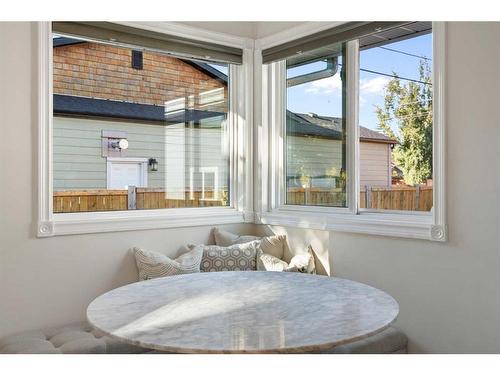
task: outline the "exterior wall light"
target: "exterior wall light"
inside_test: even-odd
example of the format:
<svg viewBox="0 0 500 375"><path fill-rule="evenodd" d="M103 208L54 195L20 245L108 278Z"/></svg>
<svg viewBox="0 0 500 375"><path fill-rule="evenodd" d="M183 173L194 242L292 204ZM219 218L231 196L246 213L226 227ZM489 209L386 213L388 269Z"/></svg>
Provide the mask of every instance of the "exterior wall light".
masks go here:
<svg viewBox="0 0 500 375"><path fill-rule="evenodd" d="M154 158L150 158L148 162L148 164L150 168L150 170L154 172L157 171L158 171L158 161Z"/></svg>

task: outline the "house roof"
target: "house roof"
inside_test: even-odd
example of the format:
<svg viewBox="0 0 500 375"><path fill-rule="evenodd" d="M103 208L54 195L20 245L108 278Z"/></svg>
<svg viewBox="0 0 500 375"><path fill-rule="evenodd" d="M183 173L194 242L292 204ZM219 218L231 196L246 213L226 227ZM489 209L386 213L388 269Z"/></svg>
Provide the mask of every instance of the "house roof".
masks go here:
<svg viewBox="0 0 500 375"><path fill-rule="evenodd" d="M166 115L164 106L134 103L104 99L100 99L67 95L53 94L53 110L55 115L71 116L94 117L134 120L149 122L166 123L198 122L204 119L226 116L224 112L209 111L192 109L176 111ZM292 135L322 137L333 139L342 139L342 126L340 118L294 113L287 110L287 132ZM397 142L378 132L360 126L360 139L366 141L388 143L395 143Z"/></svg>
<svg viewBox="0 0 500 375"><path fill-rule="evenodd" d="M54 113L59 115L74 116L99 117L120 119L141 120L139 121L168 123L197 122L204 119L223 116L226 114L218 112L199 110L180 110L166 115L164 106L124 102L120 101L54 94L53 96L53 109Z"/></svg>
<svg viewBox="0 0 500 375"><path fill-rule="evenodd" d="M110 100L54 94L53 106L55 114L126 119L165 123L165 121L175 123L192 121L196 122L208 118L221 116L225 113L219 112L192 110L184 110L165 116L164 106L133 103ZM340 118L316 115L311 113L307 114L295 113L287 111L287 133L295 135L321 137L333 139L342 139L342 124ZM228 80L227 75L207 63L191 60L179 59L184 62L202 71L206 74L226 85ZM381 133L360 126L360 140L372 142L389 143L394 144L398 142ZM53 38L53 47L59 47L87 42L81 40L64 37Z"/></svg>
<svg viewBox="0 0 500 375"><path fill-rule="evenodd" d="M293 133L298 133L302 135L321 136L329 138L341 139L342 131L342 123L341 118L325 116L321 116L311 113L306 114L287 112L287 116L291 121L287 121L287 131ZM374 142L395 144L398 142L381 133L362 126L360 126L360 140Z"/></svg>

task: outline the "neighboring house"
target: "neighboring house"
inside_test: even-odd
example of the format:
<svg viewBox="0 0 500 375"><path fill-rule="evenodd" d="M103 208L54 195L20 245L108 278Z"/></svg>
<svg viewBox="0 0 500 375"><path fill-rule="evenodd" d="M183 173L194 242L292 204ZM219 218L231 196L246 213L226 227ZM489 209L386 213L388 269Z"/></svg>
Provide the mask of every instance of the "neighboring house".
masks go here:
<svg viewBox="0 0 500 375"><path fill-rule="evenodd" d="M99 189L122 189L129 185L157 188L166 188L171 197L178 193L182 198L185 190L199 191L216 200L218 191L227 189L229 176L228 130L226 126L228 89L226 75L208 64L189 61L157 53L133 51L129 49L66 38L55 38L53 54L54 168L54 190ZM336 160L342 144L339 119L306 114L288 113L289 142L299 146L300 154L292 158L287 176L293 179L308 169L314 178L313 186L331 186L331 174L342 169L341 160ZM391 146L395 141L361 126L361 185L389 186L391 182ZM128 141L128 149L115 147L122 138ZM158 171L152 171L148 165L152 158L158 163Z"/></svg>

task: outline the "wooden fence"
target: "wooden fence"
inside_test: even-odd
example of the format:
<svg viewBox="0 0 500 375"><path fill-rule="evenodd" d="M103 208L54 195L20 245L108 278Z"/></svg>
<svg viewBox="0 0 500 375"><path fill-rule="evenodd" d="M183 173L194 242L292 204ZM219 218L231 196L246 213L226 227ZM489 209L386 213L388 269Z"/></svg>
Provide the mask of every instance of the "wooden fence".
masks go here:
<svg viewBox="0 0 500 375"><path fill-rule="evenodd" d="M222 192L222 198L217 200L211 199L202 199L202 193L199 191L184 193L185 199L173 198L169 198L163 189L158 189L138 188L132 187L128 190L106 190L108 189L62 191L54 192L53 197L53 213L112 211L172 208L199 207L205 207L222 206L227 204L227 192Z"/></svg>
<svg viewBox="0 0 500 375"><path fill-rule="evenodd" d="M419 186L413 187L402 186L386 187L363 187L360 192L360 208L395 210L430 211L433 204L433 193L432 186ZM346 198L345 195L340 189L328 190L316 188L305 189L301 188L294 188L287 191L287 204L296 205L305 205L332 206L343 207Z"/></svg>
<svg viewBox="0 0 500 375"><path fill-rule="evenodd" d="M360 208L384 209L389 210L401 210L424 211L431 211L433 204L433 190L432 186L426 186L418 185L415 187L400 186L388 188L366 187L360 191Z"/></svg>
<svg viewBox="0 0 500 375"><path fill-rule="evenodd" d="M168 197L163 189L137 188L132 187L128 190L96 190L64 191L54 192L53 199L53 212L59 213L133 210L171 208L227 206L228 198L227 192L221 192L221 199L203 199L200 191L184 193L184 199ZM398 187L389 188L365 187L360 191L360 208L403 210L430 211L433 204L432 186ZM306 189L296 188L287 190L287 204L298 205L343 206L345 199L345 194L339 190L328 190L316 188Z"/></svg>

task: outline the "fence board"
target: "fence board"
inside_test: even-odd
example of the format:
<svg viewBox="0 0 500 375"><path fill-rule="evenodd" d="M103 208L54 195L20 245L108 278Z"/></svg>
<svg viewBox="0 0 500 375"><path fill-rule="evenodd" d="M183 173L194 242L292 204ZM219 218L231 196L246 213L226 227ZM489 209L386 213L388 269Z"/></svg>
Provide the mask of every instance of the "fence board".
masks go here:
<svg viewBox="0 0 500 375"><path fill-rule="evenodd" d="M55 213L80 212L113 211L128 210L128 190L117 190L95 189L97 190L65 191L54 192L53 199L53 209ZM433 191L431 186L420 186L418 208L416 196L418 190L414 187L369 188L371 206L366 208L366 189L360 190L360 208L399 210L407 210L430 211L433 204ZM206 207L223 206L228 196L227 192L221 192L220 196L225 198L217 200L202 199L202 191L189 192L185 192L185 199L170 199L163 189L137 188L136 193L136 209L149 209L195 207ZM297 188L287 190L287 204L294 205L310 205L342 207L346 196L340 189L330 190L315 188L307 189Z"/></svg>

